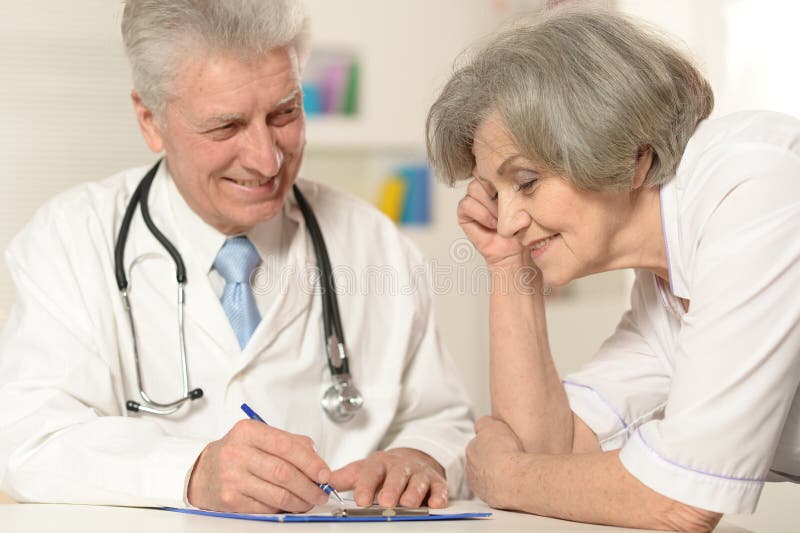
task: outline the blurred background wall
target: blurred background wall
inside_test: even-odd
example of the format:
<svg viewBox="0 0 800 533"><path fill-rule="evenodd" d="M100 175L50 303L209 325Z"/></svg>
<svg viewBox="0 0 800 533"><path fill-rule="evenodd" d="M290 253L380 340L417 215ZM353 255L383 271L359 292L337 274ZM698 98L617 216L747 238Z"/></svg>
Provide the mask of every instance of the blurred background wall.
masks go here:
<svg viewBox="0 0 800 533"><path fill-rule="evenodd" d="M488 368L487 296L480 259L465 242L456 222L455 209L464 185L451 189L429 180L416 200L425 204L424 217L404 221L393 184L404 185L405 169L424 166L424 120L428 107L447 78L456 57L465 48L520 12L546 8L551 2L540 0L308 0L316 51L307 75L322 80L319 105L308 121L308 146L302 175L359 195L391 211L393 204L403 232L416 242L439 277L434 287L441 334L454 357L479 414L489 413ZM155 159L141 140L129 100L130 78L119 35L122 3L115 0L28 0L24 2L0 1L0 118L0 159L7 171L0 183L0 248L4 248L44 200L79 182L103 178L124 168L148 164ZM800 13L797 2L776 0L608 0L603 3L636 15L673 34L695 57L716 89L715 116L746 108L768 108L800 115L797 23ZM566 373L582 365L614 327L626 305L631 275L620 271L577 281L548 297L548 324L553 352L560 371ZM768 486L756 516L736 518L738 523L764 531L781 531L790 519L790 499L800 495L798 486ZM332 76L341 75L343 61L355 83L349 104L325 110L325 61L336 63ZM15 295L4 263L0 267L0 325L4 321Z"/></svg>

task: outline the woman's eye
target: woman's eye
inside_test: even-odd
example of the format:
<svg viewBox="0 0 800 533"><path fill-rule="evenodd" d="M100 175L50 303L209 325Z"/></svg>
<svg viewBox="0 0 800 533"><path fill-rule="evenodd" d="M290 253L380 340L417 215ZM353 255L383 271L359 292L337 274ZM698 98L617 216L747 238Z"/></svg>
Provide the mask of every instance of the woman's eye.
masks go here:
<svg viewBox="0 0 800 533"><path fill-rule="evenodd" d="M516 187L518 191L523 192L530 190L535 184L537 180L533 179L531 180L526 181L519 183Z"/></svg>
<svg viewBox="0 0 800 533"><path fill-rule="evenodd" d="M530 171L519 171L516 176L514 188L515 192L524 192L528 191L533 188L538 181L539 176L536 172Z"/></svg>

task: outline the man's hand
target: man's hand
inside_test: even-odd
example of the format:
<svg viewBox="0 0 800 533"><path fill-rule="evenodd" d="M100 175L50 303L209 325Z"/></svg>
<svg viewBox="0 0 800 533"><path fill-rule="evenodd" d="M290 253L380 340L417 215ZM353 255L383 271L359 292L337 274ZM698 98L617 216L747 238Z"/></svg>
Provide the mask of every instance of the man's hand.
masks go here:
<svg viewBox="0 0 800 533"><path fill-rule="evenodd" d="M371 505L377 493L378 504L384 507L393 507L398 505L408 507L417 507L427 500L427 505L432 508L445 508L448 502L448 491L443 467L428 455L420 451L408 448L398 448L390 450L374 452L368 458L351 463L332 473L330 484L339 491L353 490L356 503L363 507Z"/></svg>
<svg viewBox="0 0 800 533"><path fill-rule="evenodd" d="M257 421L241 420L222 439L209 443L199 457L192 472L188 488L188 501L196 507L216 511L250 513L306 512L315 505L327 503L328 497L315 483L328 483L331 473L327 465L316 453L311 439L305 436L290 434Z"/></svg>
<svg viewBox="0 0 800 533"><path fill-rule="evenodd" d="M474 494L493 507L503 507L502 489L506 484L508 472L508 459L512 456L524 452L523 446L518 438L507 424L497 419L487 416L479 419L475 424L476 436L468 445L466 450L467 464L467 476Z"/></svg>

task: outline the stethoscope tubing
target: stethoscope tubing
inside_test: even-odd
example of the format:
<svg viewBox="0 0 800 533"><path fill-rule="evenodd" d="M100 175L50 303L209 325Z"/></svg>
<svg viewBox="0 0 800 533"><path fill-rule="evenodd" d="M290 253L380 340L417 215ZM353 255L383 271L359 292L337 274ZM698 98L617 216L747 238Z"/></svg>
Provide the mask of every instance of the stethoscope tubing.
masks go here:
<svg viewBox="0 0 800 533"><path fill-rule="evenodd" d="M184 331L184 289L186 282L186 268L178 250L157 227L150 216L148 201L150 188L163 159L159 159L144 176L134 191L124 213L115 245L114 255L116 280L130 324L134 348L134 354L139 392L144 404L132 401L126 403L127 409L134 412L141 411L158 415L165 415L173 413L188 400L195 400L203 397L202 389L189 390L188 369ZM124 253L131 225L137 206L148 229L171 257L175 265L178 288L178 314L183 392L183 396L174 402L164 403L156 402L144 391L134 323L128 293L128 281L124 268ZM334 413L342 410L327 404L326 399L332 394L342 400L342 391L346 389L351 393L349 402L358 410L363 402L361 395L351 382L342 325L331 264L323 235L315 215L299 188L294 183L293 193L306 223L320 271L320 283L323 307L323 324L328 365L335 383L326 393L322 403L327 413L337 421L348 421L353 415L352 409L344 416L337 417Z"/></svg>
<svg viewBox="0 0 800 533"><path fill-rule="evenodd" d="M115 248L115 275L118 287L120 291L128 288L128 282L124 268L124 254L131 223L137 207L139 207L144 221L149 230L158 241L162 245L172 258L176 267L176 279L179 284L186 284L186 269L181 255L175 247L154 224L150 215L148 201L150 188L163 159L159 159L140 181L129 202L121 223Z"/></svg>
<svg viewBox="0 0 800 533"><path fill-rule="evenodd" d="M339 345L345 345L345 339L339 309L332 269L324 238L315 215L295 184L293 190L299 207L304 216L310 234L313 247L319 263L323 301L323 320L326 343L328 342L334 332ZM329 352L328 361L331 373L335 376L341 374L349 374L349 365L346 357L342 357L339 366L333 363L333 358Z"/></svg>

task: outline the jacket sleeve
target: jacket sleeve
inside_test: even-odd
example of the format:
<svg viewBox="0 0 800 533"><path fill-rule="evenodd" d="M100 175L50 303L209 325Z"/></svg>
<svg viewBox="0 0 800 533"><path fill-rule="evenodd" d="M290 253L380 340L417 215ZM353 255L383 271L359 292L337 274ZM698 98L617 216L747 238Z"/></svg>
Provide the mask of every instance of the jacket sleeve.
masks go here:
<svg viewBox="0 0 800 533"><path fill-rule="evenodd" d="M465 474L466 459L465 450L468 443L474 436L473 423L474 419L470 402L453 361L437 331L431 293L427 280L423 273L421 255L405 240L407 254L411 259L412 286L416 310L402 378L401 395L397 412L380 447L384 448L409 447L425 452L442 465L445 469L450 497L454 499L468 498L471 494Z"/></svg>
<svg viewBox="0 0 800 533"><path fill-rule="evenodd" d="M669 395L670 375L664 343L658 340L662 336L649 316L651 306L660 306L657 285L653 273L638 270L631 294L631 307L623 316L613 334L605 340L592 359L575 372L566 377L563 382L571 408L595 433L603 450L613 450L621 448L641 424L662 416Z"/></svg>
<svg viewBox="0 0 800 533"><path fill-rule="evenodd" d="M736 145L706 167L714 169L703 178L704 193L736 177L737 184L709 209L709 215L697 233L694 255L689 268L691 302L674 346L675 369L663 418L644 423L621 451L620 459L629 472L650 488L689 505L724 513L753 513L775 458L797 454L782 437L800 386L800 303L800 240L796 237L800 214L800 159L758 144Z"/></svg>
<svg viewBox="0 0 800 533"><path fill-rule="evenodd" d="M99 340L116 334L101 330L113 327L113 321L97 322L100 305L110 305L112 294L103 288L111 253L86 202L70 205L73 218L60 217L58 203L42 208L31 223L15 238L5 256L16 291L16 299L0 339L0 452L0 489L19 502L53 502L142 506L185 505L185 490L189 473L205 442L170 436L152 419L126 417L119 375L117 346ZM104 290L108 295L103 299L93 298Z"/></svg>

